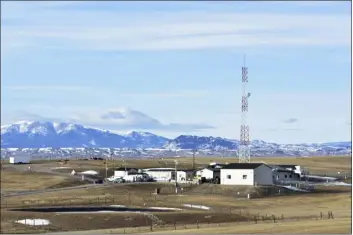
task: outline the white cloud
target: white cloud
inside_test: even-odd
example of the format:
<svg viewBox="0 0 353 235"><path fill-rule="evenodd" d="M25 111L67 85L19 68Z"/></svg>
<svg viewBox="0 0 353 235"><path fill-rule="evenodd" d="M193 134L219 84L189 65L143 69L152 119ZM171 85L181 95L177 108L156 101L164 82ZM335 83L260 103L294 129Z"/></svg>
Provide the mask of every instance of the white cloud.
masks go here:
<svg viewBox="0 0 353 235"><path fill-rule="evenodd" d="M4 48L13 47L19 45L24 46L29 45L43 47L43 42L52 47L54 42L59 47L72 48L86 50L159 50L182 49L194 49L228 47L261 46L301 46L350 45L350 15L315 14L243 13L236 12L232 14L223 12L192 12L188 11L139 13L117 13L89 10L91 11L44 8L34 8L32 13L24 11L22 6L23 15L16 17L24 22L20 24L10 25L3 24L2 35L7 38L21 38L20 42L11 45L11 40L5 40ZM9 12L4 18L11 18ZM16 10L10 11L16 14Z"/></svg>
<svg viewBox="0 0 353 235"><path fill-rule="evenodd" d="M139 111L134 110L127 108L118 109L101 112L77 113L68 118L62 117L49 117L31 113L32 112L23 111L12 114L12 122L25 120L32 121L47 121L70 122L103 128L110 130L158 130L176 132L194 132L209 129L213 129L214 127L210 125L194 123L164 123ZM6 118L8 123L9 117Z"/></svg>

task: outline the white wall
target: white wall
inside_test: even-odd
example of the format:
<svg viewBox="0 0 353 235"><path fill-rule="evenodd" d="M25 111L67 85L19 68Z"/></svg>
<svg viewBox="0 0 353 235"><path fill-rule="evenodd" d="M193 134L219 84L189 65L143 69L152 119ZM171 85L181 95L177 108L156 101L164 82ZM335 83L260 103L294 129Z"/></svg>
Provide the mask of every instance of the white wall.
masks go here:
<svg viewBox="0 0 353 235"><path fill-rule="evenodd" d="M171 179L171 171L145 171L145 173L149 175L151 177L157 179L164 179L168 180Z"/></svg>
<svg viewBox="0 0 353 235"><path fill-rule="evenodd" d="M25 163L29 163L31 159L31 157L29 156L12 156L14 157L9 157L9 163L13 163L12 164L20 162Z"/></svg>
<svg viewBox="0 0 353 235"><path fill-rule="evenodd" d="M254 171L251 169L221 169L221 184L228 185L254 185ZM243 175L246 176L246 179L243 179ZM230 176L230 179L227 177Z"/></svg>
<svg viewBox="0 0 353 235"><path fill-rule="evenodd" d="M205 177L207 179L213 179L213 171L210 170L206 168L198 171L197 172L197 176L201 177Z"/></svg>
<svg viewBox="0 0 353 235"><path fill-rule="evenodd" d="M273 183L273 173L272 168L268 167L264 165L262 165L254 169L254 184L261 185L272 185Z"/></svg>
<svg viewBox="0 0 353 235"><path fill-rule="evenodd" d="M114 171L114 177L123 177L129 173L126 171L127 172L123 171Z"/></svg>
<svg viewBox="0 0 353 235"><path fill-rule="evenodd" d="M136 173L139 171L132 169L131 169L127 171L123 170L115 170L114 172L114 176L117 177L123 177L129 173L131 174L132 173Z"/></svg>

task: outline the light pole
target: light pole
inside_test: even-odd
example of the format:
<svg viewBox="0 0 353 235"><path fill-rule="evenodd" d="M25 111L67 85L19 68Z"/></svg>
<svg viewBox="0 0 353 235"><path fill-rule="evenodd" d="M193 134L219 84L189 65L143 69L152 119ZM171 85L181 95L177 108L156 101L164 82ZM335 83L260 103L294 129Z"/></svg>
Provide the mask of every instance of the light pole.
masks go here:
<svg viewBox="0 0 353 235"><path fill-rule="evenodd" d="M178 192L177 177L177 167L178 161L176 160L174 160L175 164L175 189L176 195Z"/></svg>
<svg viewBox="0 0 353 235"><path fill-rule="evenodd" d="M108 169L108 165L107 160L108 162L108 157L107 156L109 155L105 155L105 180L107 180Z"/></svg>

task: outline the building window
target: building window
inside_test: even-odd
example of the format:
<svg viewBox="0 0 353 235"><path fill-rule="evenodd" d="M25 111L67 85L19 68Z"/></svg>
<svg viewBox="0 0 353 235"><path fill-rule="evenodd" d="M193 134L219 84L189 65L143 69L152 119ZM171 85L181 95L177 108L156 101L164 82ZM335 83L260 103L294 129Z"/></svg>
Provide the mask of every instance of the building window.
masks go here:
<svg viewBox="0 0 353 235"><path fill-rule="evenodd" d="M289 175L289 178L292 178L292 175Z"/></svg>
<svg viewBox="0 0 353 235"><path fill-rule="evenodd" d="M243 180L247 179L247 175L243 175L242 178L243 176Z"/></svg>
<svg viewBox="0 0 353 235"><path fill-rule="evenodd" d="M285 178L287 178L287 175L285 175Z"/></svg>
<svg viewBox="0 0 353 235"><path fill-rule="evenodd" d="M231 179L231 175L227 175L227 179Z"/></svg>

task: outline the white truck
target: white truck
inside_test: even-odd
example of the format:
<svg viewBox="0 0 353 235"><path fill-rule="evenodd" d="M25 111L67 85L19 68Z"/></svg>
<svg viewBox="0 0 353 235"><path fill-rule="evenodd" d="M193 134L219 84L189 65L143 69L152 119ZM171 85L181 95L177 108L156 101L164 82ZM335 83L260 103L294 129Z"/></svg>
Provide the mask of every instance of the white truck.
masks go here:
<svg viewBox="0 0 353 235"><path fill-rule="evenodd" d="M31 157L26 155L22 155L20 156L15 156L9 157L9 163L12 164L26 164L30 163Z"/></svg>

